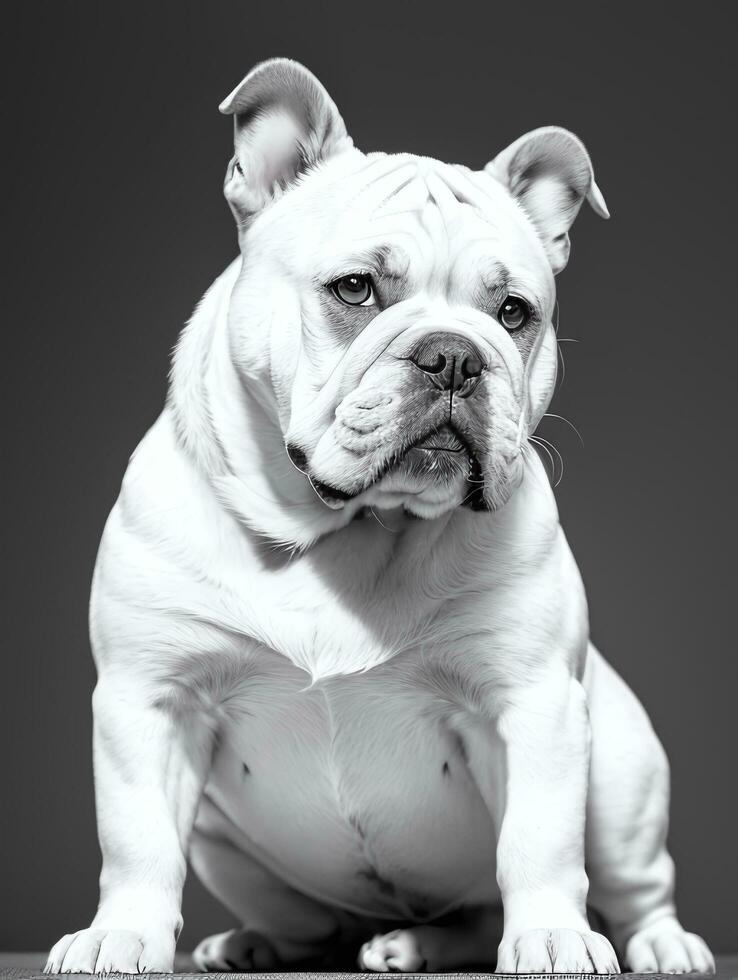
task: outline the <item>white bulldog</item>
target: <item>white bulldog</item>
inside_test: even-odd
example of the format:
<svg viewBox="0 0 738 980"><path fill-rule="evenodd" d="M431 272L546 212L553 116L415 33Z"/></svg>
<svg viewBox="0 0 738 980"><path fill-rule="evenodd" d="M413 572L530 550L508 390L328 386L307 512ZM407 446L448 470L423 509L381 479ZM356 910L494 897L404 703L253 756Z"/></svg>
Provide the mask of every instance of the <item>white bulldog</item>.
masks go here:
<svg viewBox="0 0 738 980"><path fill-rule="evenodd" d="M244 927L206 939L194 954L201 969L275 969L300 963L345 965L344 955L368 971L452 970L475 964L507 972L618 972L614 947L588 925L586 902L601 913L625 962L633 971L713 971L713 959L703 940L681 928L674 905L674 867L666 847L669 781L665 755L636 697L590 643L584 591L542 465L528 442L554 391L557 357L554 277L568 262L570 227L583 201L608 217L581 140L556 126L534 130L505 149L481 172L419 156L359 152L325 89L305 68L289 60L272 60L255 68L220 107L235 118L235 147L224 189L237 221L241 255L210 288L177 345L166 408L133 455L101 543L91 599L91 633L99 679L93 698L95 779L102 864L99 909L90 927L63 937L52 949L46 971L172 971L186 861Z"/></svg>

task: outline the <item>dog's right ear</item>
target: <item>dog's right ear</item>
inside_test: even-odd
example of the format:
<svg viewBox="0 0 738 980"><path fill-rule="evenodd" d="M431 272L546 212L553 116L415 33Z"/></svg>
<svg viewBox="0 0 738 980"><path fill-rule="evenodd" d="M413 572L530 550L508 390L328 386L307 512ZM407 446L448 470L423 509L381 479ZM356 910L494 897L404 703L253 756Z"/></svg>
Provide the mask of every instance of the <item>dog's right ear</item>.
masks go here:
<svg viewBox="0 0 738 980"><path fill-rule="evenodd" d="M239 224L244 224L287 189L298 176L316 163L353 145L335 104L317 78L302 65L289 59L276 58L258 64L219 106L220 112L234 116L234 156L229 164L224 185L225 195Z"/></svg>

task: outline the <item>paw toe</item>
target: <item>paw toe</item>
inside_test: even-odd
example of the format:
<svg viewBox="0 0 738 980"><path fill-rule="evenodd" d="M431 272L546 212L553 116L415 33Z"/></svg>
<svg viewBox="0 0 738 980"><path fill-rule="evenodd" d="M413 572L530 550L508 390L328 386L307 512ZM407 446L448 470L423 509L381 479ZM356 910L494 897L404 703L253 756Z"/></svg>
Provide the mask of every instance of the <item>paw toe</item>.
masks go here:
<svg viewBox="0 0 738 980"><path fill-rule="evenodd" d="M101 973L136 973L142 971L140 961L143 950L143 943L133 934L128 935L120 932L110 932L103 937L98 953L96 967L96 972Z"/></svg>
<svg viewBox="0 0 738 980"><path fill-rule="evenodd" d="M667 973L683 973L691 971L691 960L682 936L657 936L654 942L654 950L660 972Z"/></svg>
<svg viewBox="0 0 738 980"><path fill-rule="evenodd" d="M716 967L714 958L706 943L700 936L690 933L685 933L684 938L690 957L692 965L692 970L702 973L715 973Z"/></svg>
<svg viewBox="0 0 738 980"><path fill-rule="evenodd" d="M378 935L361 947L358 959L359 967L372 972L416 972L423 969L425 961L417 937L412 930L396 930L384 935Z"/></svg>
<svg viewBox="0 0 738 980"><path fill-rule="evenodd" d="M47 959L43 972L49 974L56 974L61 972L61 968L67 951L76 937L76 933L72 933L63 936L52 948Z"/></svg>
<svg viewBox="0 0 738 980"><path fill-rule="evenodd" d="M59 972L66 973L94 973L99 950L103 937L103 933L96 930L89 929L78 932L66 952Z"/></svg>
<svg viewBox="0 0 738 980"><path fill-rule="evenodd" d="M361 969L371 972L388 972L389 968L383 955L382 951L376 942L379 937L374 937L374 939L363 944L360 950L358 958L358 964Z"/></svg>

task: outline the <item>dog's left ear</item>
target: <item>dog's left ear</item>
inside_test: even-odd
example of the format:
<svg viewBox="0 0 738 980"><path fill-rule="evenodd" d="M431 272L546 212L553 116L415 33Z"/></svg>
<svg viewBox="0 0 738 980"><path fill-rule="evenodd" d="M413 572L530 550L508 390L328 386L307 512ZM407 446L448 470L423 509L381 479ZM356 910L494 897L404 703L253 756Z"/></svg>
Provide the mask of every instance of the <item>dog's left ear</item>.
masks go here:
<svg viewBox="0 0 738 980"><path fill-rule="evenodd" d="M317 162L353 145L336 106L318 79L302 65L289 59L275 58L258 64L219 106L220 112L234 116L234 156L229 163L224 186L225 195L239 223L243 224L286 190L300 174Z"/></svg>
<svg viewBox="0 0 738 980"><path fill-rule="evenodd" d="M520 203L535 224L554 273L559 273L567 264L570 250L569 229L574 221L585 197L599 217L609 218L609 213L601 192L595 182L591 160L581 140L571 132L562 128L550 126L537 129L525 134L501 152L485 167L485 171L503 183Z"/></svg>

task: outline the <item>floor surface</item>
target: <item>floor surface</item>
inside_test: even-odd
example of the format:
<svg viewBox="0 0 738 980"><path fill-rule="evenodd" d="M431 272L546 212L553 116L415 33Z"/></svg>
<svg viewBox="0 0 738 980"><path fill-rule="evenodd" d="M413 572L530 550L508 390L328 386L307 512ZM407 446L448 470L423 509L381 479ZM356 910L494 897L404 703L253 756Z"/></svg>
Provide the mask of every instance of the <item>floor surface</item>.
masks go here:
<svg viewBox="0 0 738 980"><path fill-rule="evenodd" d="M37 978L49 980L41 971L46 958L46 953L0 953L0 980L33 980ZM205 980L210 977L225 980L273 980L281 974L271 973L251 973L241 974L233 973L211 974L191 973L191 962L186 955L177 956L176 967L179 973L168 975L168 980ZM376 978L377 974L343 973L315 973L282 974L290 980L334 980L366 978ZM710 975L713 980L738 980L738 956L717 956L717 975ZM461 980L484 980L501 975L483 973L429 974L407 974L406 976L422 978L437 977L447 980L455 977ZM623 974L631 980L658 980L663 977L674 980L673 974ZM581 974L555 974L560 980L564 980L568 977L581 977ZM687 974L688 980L698 980L699 974ZM150 973L149 977L164 976ZM69 974L60 975L69 980ZM517 975L518 979L522 977L531 975Z"/></svg>

